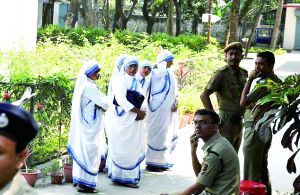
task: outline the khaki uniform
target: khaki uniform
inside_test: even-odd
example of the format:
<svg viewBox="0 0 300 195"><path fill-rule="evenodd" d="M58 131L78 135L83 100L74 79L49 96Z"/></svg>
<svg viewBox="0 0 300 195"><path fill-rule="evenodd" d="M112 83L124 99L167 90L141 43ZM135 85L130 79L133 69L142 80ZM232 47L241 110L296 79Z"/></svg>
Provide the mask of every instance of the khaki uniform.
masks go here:
<svg viewBox="0 0 300 195"><path fill-rule="evenodd" d="M248 94L247 98L251 103L247 108L244 117L245 122L244 143L243 147L244 157L244 179L253 181L260 182L266 185L269 194L271 194L271 185L269 180L268 163L268 152L270 148L272 140L272 133L270 127L266 127L265 129L261 129L260 132L254 131L255 122L259 120L263 115L264 112L268 111L267 109L269 106L260 107L253 112L252 110L258 100L265 96L270 92L265 88L255 88ZM276 75L272 75L269 79L270 79L276 82L281 82ZM256 82L261 83L265 82L265 79L261 79Z"/></svg>
<svg viewBox="0 0 300 195"><path fill-rule="evenodd" d="M240 103L241 94L247 79L248 75L247 71L243 68L239 68L235 73L234 69L227 65L217 70L212 77L208 83L206 89L212 92L216 92L219 107L220 107L219 115L222 121L222 126L220 130L221 135L223 136L232 144L236 151L240 150L239 149L242 137L242 116L245 111L241 110Z"/></svg>
<svg viewBox="0 0 300 195"><path fill-rule="evenodd" d="M37 191L36 193L33 188L28 185L24 177L18 172L14 177L12 181L2 189L0 190L0 194L3 195L37 195Z"/></svg>
<svg viewBox="0 0 300 195"><path fill-rule="evenodd" d="M239 189L240 177L239 160L237 154L231 144L223 137L219 133L216 133L203 145L202 149L204 152L204 156L201 170L199 174L197 179L197 183L207 186L204 193L208 194L227 195L238 194Z"/></svg>

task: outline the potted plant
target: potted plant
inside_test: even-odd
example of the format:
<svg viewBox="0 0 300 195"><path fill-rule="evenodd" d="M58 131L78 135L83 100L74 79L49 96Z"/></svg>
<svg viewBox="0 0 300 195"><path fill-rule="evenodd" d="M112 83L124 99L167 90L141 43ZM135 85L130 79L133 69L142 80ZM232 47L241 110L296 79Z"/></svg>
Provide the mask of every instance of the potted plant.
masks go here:
<svg viewBox="0 0 300 195"><path fill-rule="evenodd" d="M26 157L24 161L25 169L21 169L20 172L21 174L25 179L30 186L34 187L36 182L38 178L38 176L40 172L40 170L30 169L28 167L27 162L28 158L31 154L32 149L29 149L29 153L27 157ZM32 144L31 147L29 148L32 148Z"/></svg>
<svg viewBox="0 0 300 195"><path fill-rule="evenodd" d="M54 159L56 160L53 160L51 164L49 166L45 167L44 172L48 173L49 177L50 175L51 180L51 184L62 184L63 177L62 170L61 161L58 159Z"/></svg>
<svg viewBox="0 0 300 195"><path fill-rule="evenodd" d="M73 161L71 157L72 156L66 155L68 156L63 157L62 161L63 165L64 177L65 182L69 182L71 183L73 182L72 173L72 165Z"/></svg>

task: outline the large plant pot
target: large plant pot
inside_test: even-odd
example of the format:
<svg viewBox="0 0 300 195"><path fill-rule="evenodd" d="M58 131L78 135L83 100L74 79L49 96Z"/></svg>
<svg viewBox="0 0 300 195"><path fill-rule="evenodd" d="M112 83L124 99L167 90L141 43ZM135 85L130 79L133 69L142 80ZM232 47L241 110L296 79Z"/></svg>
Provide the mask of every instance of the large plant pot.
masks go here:
<svg viewBox="0 0 300 195"><path fill-rule="evenodd" d="M72 164L65 164L63 165L64 171L64 176L65 182L69 182L71 183L73 182L72 173Z"/></svg>
<svg viewBox="0 0 300 195"><path fill-rule="evenodd" d="M51 180L51 184L62 184L63 176L63 174L61 173L50 173Z"/></svg>
<svg viewBox="0 0 300 195"><path fill-rule="evenodd" d="M181 129L185 127L187 125L189 117L185 115L184 115L180 117L180 120L179 129Z"/></svg>
<svg viewBox="0 0 300 195"><path fill-rule="evenodd" d="M188 119L188 124L192 124L194 116L194 113L187 113L185 114Z"/></svg>
<svg viewBox="0 0 300 195"><path fill-rule="evenodd" d="M27 172L26 169L22 169L20 172L21 174L25 179L30 186L34 187L37 179L38 178L38 174L41 172L39 170L27 169Z"/></svg>

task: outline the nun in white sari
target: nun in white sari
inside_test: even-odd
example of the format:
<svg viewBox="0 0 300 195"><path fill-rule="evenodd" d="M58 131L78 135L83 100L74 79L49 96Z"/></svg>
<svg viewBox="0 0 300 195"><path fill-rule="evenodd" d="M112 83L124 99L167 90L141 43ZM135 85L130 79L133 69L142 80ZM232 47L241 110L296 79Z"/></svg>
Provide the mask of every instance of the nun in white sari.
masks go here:
<svg viewBox="0 0 300 195"><path fill-rule="evenodd" d="M125 72L116 75L112 83L112 89L115 99L119 106L114 105L109 107L106 123L106 128L108 128L109 136L109 142L108 146L109 158L107 159L108 169L108 177L110 177L112 181L129 187L135 188L139 187L137 184L140 179L140 164L144 159L144 131L142 127L142 121L145 117L145 112L137 108L126 99L127 90L141 91L140 85L135 76L138 66L138 60L134 57L127 57L123 64Z"/></svg>
<svg viewBox="0 0 300 195"><path fill-rule="evenodd" d="M107 95L108 99L112 101L113 100L112 87L112 80L114 79L115 75L116 75L121 72L123 72L122 67L123 69L123 64L125 60L128 56L129 55L123 54L121 55L120 55L117 59L113 72L111 76L110 81L108 86Z"/></svg>
<svg viewBox="0 0 300 195"><path fill-rule="evenodd" d="M117 58L115 66L109 82L107 91L107 95L109 102L109 106L114 106L113 103L114 95L112 91L112 82L116 76L117 75L120 73L121 75L124 71L123 63L128 56L129 55L123 54ZM110 157L110 153L108 151L108 146L105 142L105 147L106 149L103 157L103 153L102 156L103 161L102 162L106 161L104 165L105 166L104 171L107 172L108 168L108 162ZM105 126L108 124L104 123L105 127L104 126L105 132L109 143L109 133L110 135L109 129ZM105 121L110 121L109 117L107 115ZM101 171L103 165L101 163L100 168Z"/></svg>
<svg viewBox="0 0 300 195"><path fill-rule="evenodd" d="M173 62L174 56L171 52L164 50L159 53L157 63L157 68L152 69L150 83L150 96L148 100L148 104L149 112L147 112L146 123L147 140L146 157L146 169L153 171L163 171L173 166L172 157L172 152L176 145L177 141L178 119L177 106L178 88L175 76L170 67Z"/></svg>
<svg viewBox="0 0 300 195"><path fill-rule="evenodd" d="M96 192L97 179L98 171L101 159L101 141L102 123L103 111L108 109L108 101L106 96L101 93L95 82L99 77L100 66L96 60L89 60L83 65L77 78L72 101L71 120L70 133L67 148L69 153L73 159L73 183L79 192Z"/></svg>
<svg viewBox="0 0 300 195"><path fill-rule="evenodd" d="M144 60L139 63L139 69L136 75L136 77L141 86L142 90L142 94L144 95L145 99L145 100L142 107L145 111L147 108L147 98L149 94L150 81L146 77L151 73L152 67L153 66L151 62L147 60Z"/></svg>

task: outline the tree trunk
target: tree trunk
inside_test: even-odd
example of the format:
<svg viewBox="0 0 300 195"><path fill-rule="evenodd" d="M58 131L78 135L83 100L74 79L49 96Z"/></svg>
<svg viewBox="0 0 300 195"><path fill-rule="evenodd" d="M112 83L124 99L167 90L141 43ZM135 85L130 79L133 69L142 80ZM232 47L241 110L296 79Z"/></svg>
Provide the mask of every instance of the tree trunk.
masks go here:
<svg viewBox="0 0 300 195"><path fill-rule="evenodd" d="M276 16L275 23L273 30L271 43L270 48L273 50L275 50L276 44L277 46L278 37L280 30L281 19L282 13L283 4L283 0L278 0L278 7L276 12Z"/></svg>
<svg viewBox="0 0 300 195"><path fill-rule="evenodd" d="M118 29L120 29L121 18L122 12L123 14L124 0L115 0L115 10L116 8L115 13L113 27L113 32Z"/></svg>
<svg viewBox="0 0 300 195"><path fill-rule="evenodd" d="M208 12L209 16L208 14L207 30L207 37L206 44L210 44L211 28L211 22L212 6L212 0L209 0L208 5Z"/></svg>
<svg viewBox="0 0 300 195"><path fill-rule="evenodd" d="M196 34L197 36L198 33L199 19L198 15L195 14L192 21L192 30L193 34Z"/></svg>
<svg viewBox="0 0 300 195"><path fill-rule="evenodd" d="M173 0L175 6L176 14L176 36L180 35L181 33L181 15L182 13L181 8L182 4L181 0Z"/></svg>
<svg viewBox="0 0 300 195"><path fill-rule="evenodd" d="M105 0L105 18L104 16L105 23L104 21L105 25L105 30L109 30L110 22L110 17L109 4L109 0Z"/></svg>
<svg viewBox="0 0 300 195"><path fill-rule="evenodd" d="M248 12L251 7L251 4L255 1L253 0L244 0L243 5L241 7L239 14L239 23L240 25L242 21Z"/></svg>
<svg viewBox="0 0 300 195"><path fill-rule="evenodd" d="M223 40L224 44L224 48L228 45L230 33L230 23L228 23L226 27L226 29L224 33L224 42ZM230 22L229 20L228 22Z"/></svg>
<svg viewBox="0 0 300 195"><path fill-rule="evenodd" d="M247 57L249 50L251 46L252 41L255 33L256 28L259 24L259 19L263 8L266 2L266 0L262 0L261 4L256 14L255 19L255 23L254 21L253 25L251 29L251 32L246 46L245 57Z"/></svg>
<svg viewBox="0 0 300 195"><path fill-rule="evenodd" d="M148 3L151 3L147 0L144 0L144 2L142 8L142 12L145 19L147 23L147 32L148 34L152 34L152 30L154 25L157 11L157 6L155 6L152 11L152 13L148 8ZM154 6L149 5L149 7L153 7Z"/></svg>
<svg viewBox="0 0 300 195"><path fill-rule="evenodd" d="M167 33L172 36L173 36L173 0L169 0L168 8L167 21Z"/></svg>
<svg viewBox="0 0 300 195"><path fill-rule="evenodd" d="M232 5L230 17L230 31L229 42L233 42L238 41L238 26L239 10L239 0L232 0Z"/></svg>
<svg viewBox="0 0 300 195"><path fill-rule="evenodd" d="M136 4L137 4L137 0L132 0L133 3L129 12L128 16L126 17L124 13L124 0L116 0L115 2L116 8L114 22L113 27L113 31L115 31L117 29L125 30L127 28L127 24L131 17Z"/></svg>
<svg viewBox="0 0 300 195"><path fill-rule="evenodd" d="M65 27L67 28L71 27L75 27L75 25L78 20L78 16L80 5L79 1L77 0L73 0L75 1L70 1L70 6L69 4L67 16L65 22Z"/></svg>
<svg viewBox="0 0 300 195"><path fill-rule="evenodd" d="M82 5L81 14L81 15L83 19L83 23L82 25L87 27L90 26L98 27L98 23L100 18L100 15L98 1L96 0L81 0Z"/></svg>

